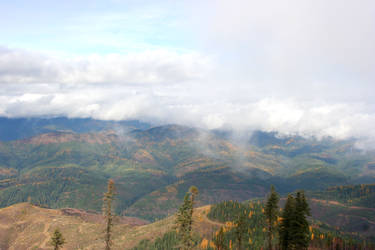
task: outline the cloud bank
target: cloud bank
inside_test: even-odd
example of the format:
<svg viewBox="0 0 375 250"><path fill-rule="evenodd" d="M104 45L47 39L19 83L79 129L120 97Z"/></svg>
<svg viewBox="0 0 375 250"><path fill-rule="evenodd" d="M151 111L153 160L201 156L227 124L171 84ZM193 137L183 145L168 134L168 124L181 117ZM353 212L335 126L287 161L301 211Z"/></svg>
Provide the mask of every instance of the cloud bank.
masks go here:
<svg viewBox="0 0 375 250"><path fill-rule="evenodd" d="M124 55L115 54L101 55L94 55L62 59L22 50L0 47L0 84L13 84L26 83L33 84L37 83L60 84L72 84L76 85L83 84L159 84L157 83L167 84L192 80L198 78L208 70L210 65L209 59L194 53L188 53L178 54L175 52L164 50L159 50L147 51L139 53L131 53Z"/></svg>
<svg viewBox="0 0 375 250"><path fill-rule="evenodd" d="M361 147L375 148L375 131L371 128L375 122L375 101L373 97L375 90L375 31L375 2L366 0L360 2L336 0L328 1L268 1L260 2L240 0L222 1L185 1L176 6L169 2L159 5L156 17L141 12L144 5L133 3L138 22L143 21L137 16L147 16L147 23L137 25L158 34L157 26L150 28L155 18L163 19L154 23L166 25L173 23L173 29L190 35L188 50L184 43L177 49L166 44L158 46L142 44L142 49L124 52L73 54L55 54L24 48L11 48L5 45L0 48L0 117L42 116L88 117L111 120L137 119L159 123L176 123L202 127L210 129L223 128L242 130L254 130L277 131L283 134L295 134L320 137L331 136L341 139L354 137L361 139ZM90 23L98 19L97 27L107 27L107 21L103 24L100 20L111 20L111 13L105 13L101 19L96 12ZM93 29L75 24L74 28L81 31ZM114 11L113 16L117 20L122 14ZM148 3L146 10L153 10L153 5ZM132 23L131 16L127 16L126 23ZM168 35L165 31L158 42ZM142 40L137 33L137 41ZM84 34L90 37L94 34Z"/></svg>

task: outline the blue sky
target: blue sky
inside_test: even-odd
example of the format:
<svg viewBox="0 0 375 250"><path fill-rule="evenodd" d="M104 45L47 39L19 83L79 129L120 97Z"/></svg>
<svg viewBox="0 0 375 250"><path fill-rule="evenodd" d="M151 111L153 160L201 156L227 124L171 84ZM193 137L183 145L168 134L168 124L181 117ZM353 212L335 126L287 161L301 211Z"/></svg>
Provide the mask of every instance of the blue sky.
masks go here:
<svg viewBox="0 0 375 250"><path fill-rule="evenodd" d="M0 37L2 43L12 47L18 47L36 50L46 50L77 54L104 53L125 53L130 51L160 48L188 49L191 45L189 43L189 37L181 22L184 18L183 13L179 12L175 3L164 8L162 2L150 1L7 1L1 5L2 16L0 23L2 30Z"/></svg>
<svg viewBox="0 0 375 250"><path fill-rule="evenodd" d="M14 117L27 116L51 116L90 117L98 119L138 119L160 123L176 123L209 128L231 128L239 130L254 130L277 131L282 134L298 134L306 136L333 136L337 138L360 138L362 147L375 147L375 132L372 128L375 121L375 70L375 2L371 0L354 1L326 0L272 0L260 1L238 0L177 1L167 0L143 1L139 0L85 1L24 1L0 1L0 116Z"/></svg>

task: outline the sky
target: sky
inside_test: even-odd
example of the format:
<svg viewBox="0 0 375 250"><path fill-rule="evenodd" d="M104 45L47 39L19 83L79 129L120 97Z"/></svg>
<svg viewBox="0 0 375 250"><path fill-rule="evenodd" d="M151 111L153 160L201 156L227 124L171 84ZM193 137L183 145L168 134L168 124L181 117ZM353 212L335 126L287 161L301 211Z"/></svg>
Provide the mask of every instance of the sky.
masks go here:
<svg viewBox="0 0 375 250"><path fill-rule="evenodd" d="M0 2L0 116L13 117L49 116L86 117L108 120L138 119L161 124L174 123L211 129L223 129L276 131L286 135L294 134L319 137L330 136L340 139L359 138L361 147L375 148L375 59L375 2L371 0L313 0L268 0L262 1L240 0L175 1L163 0L116 0L106 1L90 0L40 1L15 0Z"/></svg>

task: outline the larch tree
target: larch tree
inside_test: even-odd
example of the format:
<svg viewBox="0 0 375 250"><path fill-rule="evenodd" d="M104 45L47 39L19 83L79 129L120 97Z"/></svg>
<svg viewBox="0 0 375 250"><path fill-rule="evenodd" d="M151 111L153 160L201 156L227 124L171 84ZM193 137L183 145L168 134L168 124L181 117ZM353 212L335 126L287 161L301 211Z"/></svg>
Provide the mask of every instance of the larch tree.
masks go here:
<svg viewBox="0 0 375 250"><path fill-rule="evenodd" d="M108 182L107 187L107 191L104 195L103 200L103 213L106 221L105 234L105 248L106 250L110 250L113 243L112 242L112 237L113 217L114 217L113 212L113 204L112 204L116 194L114 181L111 178Z"/></svg>
<svg viewBox="0 0 375 250"><path fill-rule="evenodd" d="M51 240L51 244L54 248L54 250L56 250L60 249L60 248L64 243L65 245L65 240L62 234L59 229L55 229L54 233L52 235Z"/></svg>
<svg viewBox="0 0 375 250"><path fill-rule="evenodd" d="M277 192L276 192L274 187L272 184L271 189L271 190L266 203L265 208L265 214L268 228L267 232L268 236L268 250L272 250L272 241L277 227L276 225L278 217L279 208L278 206L279 200L279 196Z"/></svg>

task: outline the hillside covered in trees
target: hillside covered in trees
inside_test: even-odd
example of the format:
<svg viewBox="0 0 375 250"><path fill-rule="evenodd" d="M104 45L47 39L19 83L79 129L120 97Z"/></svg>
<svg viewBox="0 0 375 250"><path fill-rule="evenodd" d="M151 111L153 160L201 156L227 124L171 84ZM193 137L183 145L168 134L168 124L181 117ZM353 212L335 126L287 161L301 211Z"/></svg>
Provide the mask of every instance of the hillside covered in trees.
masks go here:
<svg viewBox="0 0 375 250"><path fill-rule="evenodd" d="M10 136L1 135L0 148L0 206L4 207L30 199L33 203L52 208L70 207L100 211L101 203L100 197L109 177L114 179L118 188L118 198L116 202L116 213L140 217L149 220L159 219L176 212L183 199L186 190L193 184L201 190L197 201L199 205L211 204L231 199L241 201L264 196L272 183L282 195L298 189L304 189L308 191L319 190L338 185L370 183L375 179L372 163L375 159L375 153L370 151L365 153L356 149L352 140L341 141L330 138L318 139L294 136L281 137L274 133L255 131L237 138L231 131L204 130L196 128L174 125L154 127L150 125L134 121L124 122L106 122L88 119L68 119L64 118L46 119L2 119L1 125L8 130Z"/></svg>
<svg viewBox="0 0 375 250"><path fill-rule="evenodd" d="M265 200L255 200L242 202L232 201L225 201L210 206L198 207L194 206L195 200L199 195L198 189L192 188L186 193L184 201L176 214L156 222L152 223L129 217L114 216L112 222L113 228L109 231L111 242L109 249L129 249L138 250L173 249L268 249L268 243L274 249L330 249L375 249L375 239L362 234L346 231L323 222L316 219L311 199L305 200L303 191L288 195L288 200L280 203L269 194ZM100 214L76 209L63 209L59 210L42 208L28 203L21 203L0 210L0 248L24 249L29 246L35 249L50 249L53 242L60 242L64 249L103 249L107 240L107 225L108 217ZM108 208L106 199L103 204ZM269 220L273 216L275 220Z"/></svg>
<svg viewBox="0 0 375 250"><path fill-rule="evenodd" d="M176 230L175 214L181 212L181 206L186 200L186 190L195 185L200 193L194 197L194 206L186 204L185 208L197 207L193 222L186 222L192 233L185 239L191 246L214 249L215 244L223 244L227 247L255 248L280 245L280 228L270 226L267 220L273 220L273 224L281 225L282 211L271 218L266 216L276 209L266 206L264 200L273 184L280 195L279 209L288 203L287 195L301 189L305 190L311 213L308 219L310 226L304 233L311 246L319 247L348 246L360 246L367 242L372 243L375 232L373 197L373 183L375 177L373 165L375 153L370 151L364 153L356 149L352 140L341 141L330 138L319 139L294 136L281 137L274 133L256 131L237 140L230 131L219 131L172 125L155 127L137 122L122 123L87 120L58 120L33 121L33 130L25 133L14 132L11 139L0 141L0 206L6 211L18 210L13 220L4 219L3 232L8 235L2 242L4 247L30 235L31 244L47 244L45 239L58 225L66 240L65 245L75 249L68 239L73 237L75 246L102 246L102 233L96 230L104 230L104 218L98 214L103 208L102 196L109 178L116 182L116 196L113 202L114 219L112 240L122 247L138 249L161 249L179 245L181 236ZM29 212L47 213L48 226L39 220L29 220ZM124 215L141 219L130 219L138 225L129 226ZM79 240L77 235L86 235L88 242ZM11 225L25 224L24 230ZM31 205L11 205L26 201ZM23 120L18 129L30 122ZM76 129L75 124L83 127Z"/></svg>
<svg viewBox="0 0 375 250"><path fill-rule="evenodd" d="M340 186L331 187L323 191L316 192L312 192L310 196L326 200L332 200L344 203L344 204L352 206L358 206L371 208L375 208L375 184L362 184L358 185L354 185Z"/></svg>

